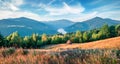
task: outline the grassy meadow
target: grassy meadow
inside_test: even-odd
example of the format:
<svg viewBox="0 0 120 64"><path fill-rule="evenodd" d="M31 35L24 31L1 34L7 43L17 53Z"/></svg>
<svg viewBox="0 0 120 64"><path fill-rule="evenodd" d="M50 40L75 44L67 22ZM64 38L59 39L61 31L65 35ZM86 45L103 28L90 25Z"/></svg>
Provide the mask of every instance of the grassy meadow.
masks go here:
<svg viewBox="0 0 120 64"><path fill-rule="evenodd" d="M43 49L27 49L17 48L17 49L13 47L9 48L1 48L0 51L0 64L119 64L120 62L120 50L118 45L120 44L120 37L115 37L117 38L112 38L98 41L92 42L81 44L63 44L51 45L43 47L41 48ZM102 43L103 41L105 45L102 45ZM113 45L112 47L110 43L114 43L112 45ZM100 43L101 41L101 44L96 44L99 43ZM108 48L106 46L107 44ZM100 47L101 45L102 47L102 48ZM117 47L113 47L113 46L115 46Z"/></svg>
<svg viewBox="0 0 120 64"><path fill-rule="evenodd" d="M36 51L35 49L27 50L23 49L7 48L1 48L0 51L0 64L119 64L120 62L120 50L116 49L112 50L113 49L80 49L76 48L72 49L56 50L44 51Z"/></svg>

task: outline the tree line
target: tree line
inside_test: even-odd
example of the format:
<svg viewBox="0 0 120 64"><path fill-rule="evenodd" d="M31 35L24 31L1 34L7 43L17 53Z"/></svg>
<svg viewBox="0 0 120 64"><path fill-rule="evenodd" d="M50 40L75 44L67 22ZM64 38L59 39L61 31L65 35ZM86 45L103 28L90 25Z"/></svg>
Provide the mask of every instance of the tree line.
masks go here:
<svg viewBox="0 0 120 64"><path fill-rule="evenodd" d="M113 37L120 36L120 24L118 25L113 26L109 26L106 24L104 25L100 28L95 29L86 31L78 31L71 33L63 34L65 35L61 34L49 35L43 34L41 35L33 33L31 36L27 36L21 37L17 31L15 32L14 32L8 36L4 37L0 34L0 47L14 47L21 48L19 47L26 48L40 48L42 46L52 44L57 44L66 43L67 40L70 40L74 43L81 43L94 41L104 39Z"/></svg>

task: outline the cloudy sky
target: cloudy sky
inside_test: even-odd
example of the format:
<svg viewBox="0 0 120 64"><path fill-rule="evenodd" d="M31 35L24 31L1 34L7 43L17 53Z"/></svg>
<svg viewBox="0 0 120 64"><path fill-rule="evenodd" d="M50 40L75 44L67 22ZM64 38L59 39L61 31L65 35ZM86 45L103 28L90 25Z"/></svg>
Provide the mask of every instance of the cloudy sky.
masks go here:
<svg viewBox="0 0 120 64"><path fill-rule="evenodd" d="M66 19L71 20L75 22L79 22L92 18L96 17L96 16L104 18L109 18L117 20L120 20L120 0L0 0L0 19L14 18L25 17L41 21L46 21L53 20Z"/></svg>

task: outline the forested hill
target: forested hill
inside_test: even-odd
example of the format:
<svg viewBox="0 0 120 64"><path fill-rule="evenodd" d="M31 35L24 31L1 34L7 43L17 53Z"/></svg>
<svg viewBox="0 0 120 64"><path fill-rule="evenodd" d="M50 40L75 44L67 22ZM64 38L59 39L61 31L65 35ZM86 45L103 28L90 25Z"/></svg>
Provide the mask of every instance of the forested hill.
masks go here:
<svg viewBox="0 0 120 64"><path fill-rule="evenodd" d="M114 25L120 24L120 21L116 20L114 20L107 18L103 19L105 18L96 17L82 22L77 22L72 25L65 28L66 31L71 32L78 30L83 31L89 30L102 27L104 24L108 24L109 26Z"/></svg>
<svg viewBox="0 0 120 64"><path fill-rule="evenodd" d="M36 34L34 33L30 36L21 37L18 32L14 32L9 35L10 36L4 37L1 35L0 36L0 47L16 47L20 48L18 47L27 48L40 48L42 46L52 44L58 44L65 43L69 40L74 43L82 43L94 41L100 40L104 39L109 38L120 36L120 24L115 26L109 26L106 24L101 27L102 28L90 30L86 31L82 31L81 33L81 31L77 31L74 33L68 33L63 35L61 34L50 35L42 34L43 35L39 34Z"/></svg>
<svg viewBox="0 0 120 64"><path fill-rule="evenodd" d="M114 25L120 24L120 21L109 19L105 19L98 17L93 18L86 21L81 21L79 22L67 20L64 19L51 21L39 21L23 17L19 18L6 19L0 20L0 31L4 36L8 36L9 34L14 32L17 31L18 31L21 36L31 35L33 33L43 34L44 33L51 35L52 34L57 34L59 29L61 29L61 28L65 31L69 33L70 32L76 32L77 30L84 31L93 29L102 27L104 24L108 24L109 26Z"/></svg>

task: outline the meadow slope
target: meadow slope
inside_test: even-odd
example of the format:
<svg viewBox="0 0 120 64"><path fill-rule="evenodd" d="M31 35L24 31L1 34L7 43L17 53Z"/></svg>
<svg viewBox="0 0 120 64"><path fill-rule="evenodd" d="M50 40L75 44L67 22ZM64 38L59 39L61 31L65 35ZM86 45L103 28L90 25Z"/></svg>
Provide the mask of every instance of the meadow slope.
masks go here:
<svg viewBox="0 0 120 64"><path fill-rule="evenodd" d="M76 44L62 44L52 45L44 46L43 49L23 49L7 48L1 48L0 51L0 64L120 64L120 50L118 49L113 49L116 48L120 48L120 37L114 37L116 38L111 38L103 40L102 40L91 42L80 44L74 43ZM112 48L110 49L103 49L105 48Z"/></svg>
<svg viewBox="0 0 120 64"><path fill-rule="evenodd" d="M116 48L120 48L120 37L113 37L115 38L110 38L102 40L90 42L82 43L83 44L78 43L68 44L62 44L52 45L48 45L41 48L45 49L61 49L74 48L88 49L96 49L97 48L98 49L111 48L111 49Z"/></svg>

